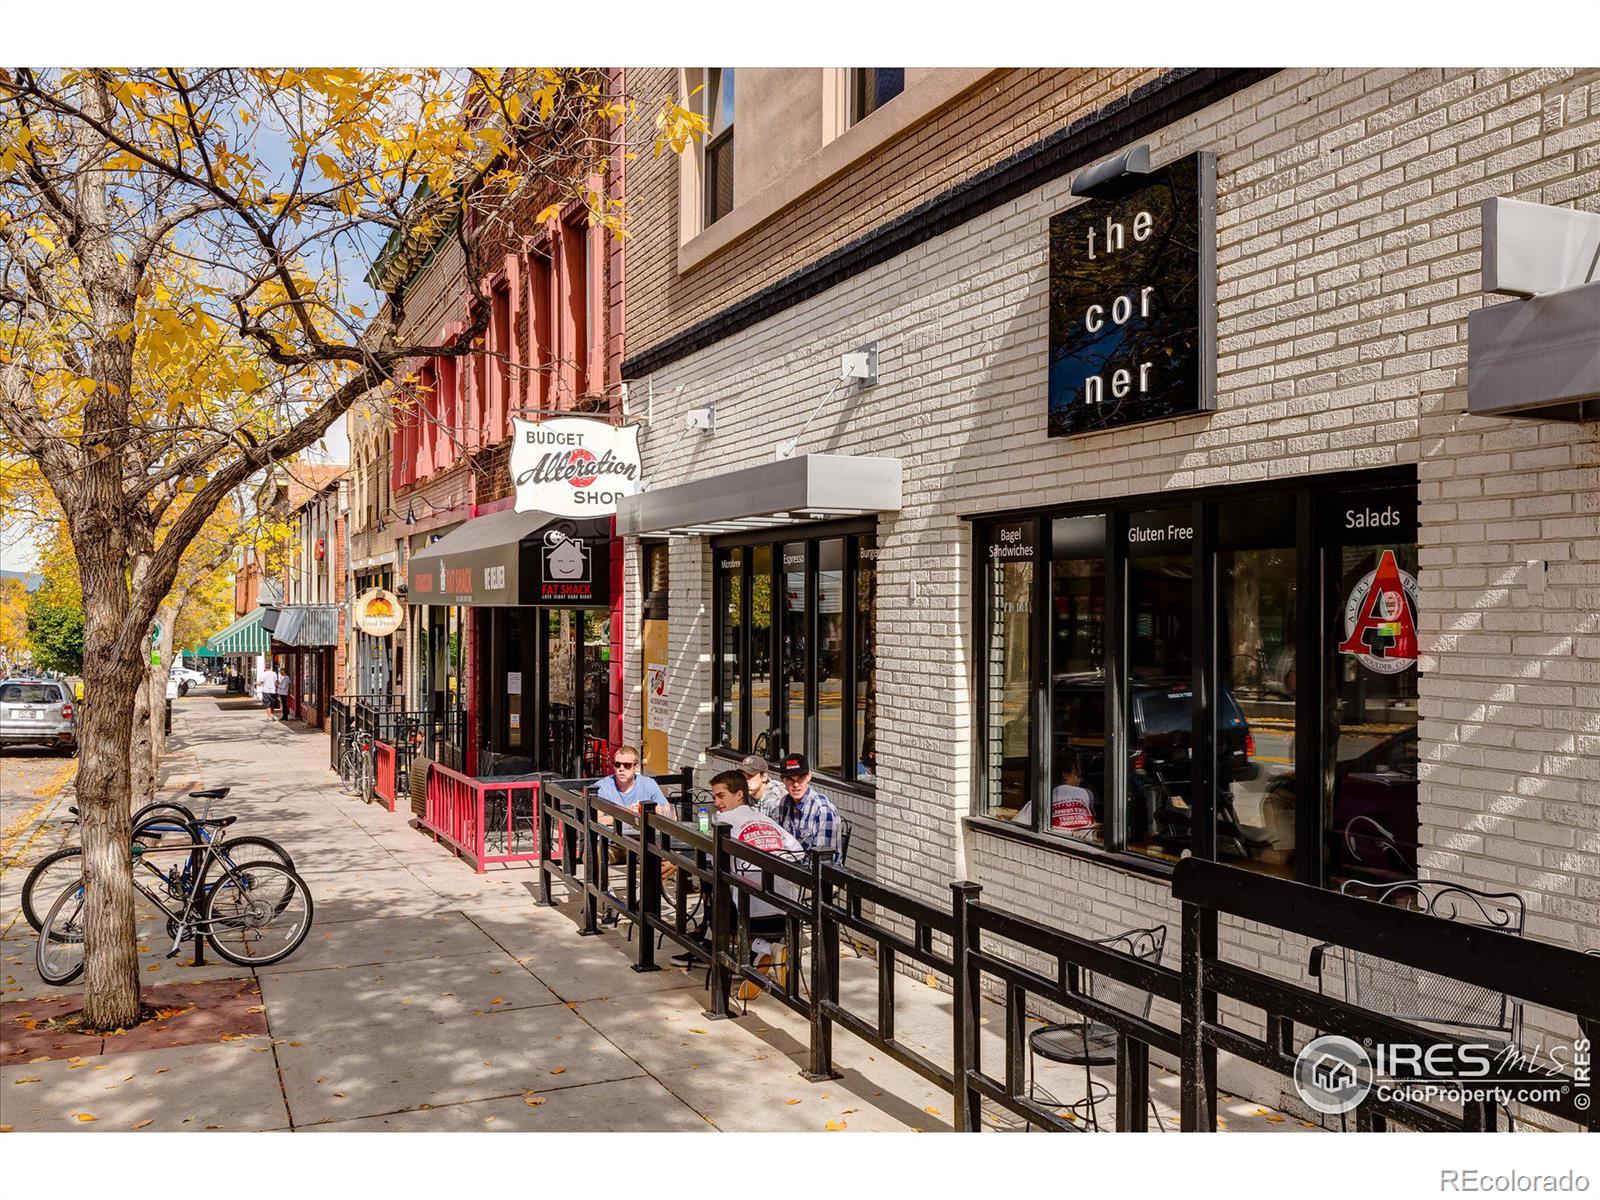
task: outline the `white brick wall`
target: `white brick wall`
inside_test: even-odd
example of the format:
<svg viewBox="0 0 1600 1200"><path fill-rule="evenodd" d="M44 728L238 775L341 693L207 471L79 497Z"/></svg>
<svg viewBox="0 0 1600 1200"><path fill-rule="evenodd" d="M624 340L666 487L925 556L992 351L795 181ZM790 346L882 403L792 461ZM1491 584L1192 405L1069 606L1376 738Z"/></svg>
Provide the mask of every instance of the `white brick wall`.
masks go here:
<svg viewBox="0 0 1600 1200"><path fill-rule="evenodd" d="M841 352L877 341L880 381L865 393L836 395L811 424L800 450L899 456L905 465L905 509L879 526L879 773L872 868L884 881L945 903L950 878L979 879L995 900L1093 932L1166 921L1176 937L1176 913L1161 883L960 828L973 785L969 533L962 514L1414 462L1420 477L1422 658L1421 797L1426 869L1470 882L1513 887L1528 897L1532 935L1587 948L1600 944L1600 426L1470 418L1465 411L1466 314L1479 305L1479 203L1497 194L1600 211L1600 71L1285 71L1149 139L1157 162L1205 149L1218 154L1218 412L1060 441L1045 437L1047 220L1068 204L1067 179L1058 180L655 375L656 427L645 439L646 474L657 487L768 459L832 385ZM709 737L709 550L700 538L673 545L673 761L692 761ZM684 410L716 401L717 432L675 442ZM1261 961L1302 978L1303 947ZM1530 591L1528 560L1547 563L1543 596Z"/></svg>

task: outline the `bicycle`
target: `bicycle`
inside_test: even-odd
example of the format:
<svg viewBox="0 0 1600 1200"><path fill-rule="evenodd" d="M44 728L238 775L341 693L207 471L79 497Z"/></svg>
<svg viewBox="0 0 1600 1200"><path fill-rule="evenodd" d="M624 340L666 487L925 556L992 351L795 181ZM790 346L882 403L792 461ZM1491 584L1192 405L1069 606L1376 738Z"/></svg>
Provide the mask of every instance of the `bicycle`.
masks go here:
<svg viewBox="0 0 1600 1200"><path fill-rule="evenodd" d="M274 862L254 861L236 865L227 862L221 852L227 841L198 839L192 844L148 848L137 843L131 848L136 867L143 866L165 892L170 875L149 861L148 855L169 851L200 856L198 883L187 892L182 908L168 907L159 891L143 882L137 870L133 881L136 891L167 916L166 928L174 943L166 958L176 957L187 939L203 936L221 958L238 966L260 967L282 961L305 941L314 917L314 904L308 886L294 871ZM53 904L37 937L36 964L41 979L52 986L72 983L83 971L85 889L81 880L67 885ZM238 818L227 817L198 822L219 832ZM212 869L221 868L221 877L212 881Z"/></svg>
<svg viewBox="0 0 1600 1200"><path fill-rule="evenodd" d="M344 790L349 794L366 796L370 792L374 783L372 761L375 740L368 731L356 730L343 735L339 763L339 772Z"/></svg>
<svg viewBox="0 0 1600 1200"><path fill-rule="evenodd" d="M171 833L209 842L215 838L215 830L203 821L209 814L211 801L225 798L231 789L224 787L191 792L188 797L207 800L207 807L201 819L185 806L171 802L154 802L134 813L132 843L158 849ZM41 859L30 871L23 885L22 907L25 918L37 933L44 923L34 898L57 896L59 889L81 878L81 846L64 847ZM264 837L249 835L224 840L221 852L230 863L261 860L276 861L292 871L296 868L291 856L278 844ZM171 898L180 899L194 883L199 862L193 853L181 873L175 867L169 872L168 891ZM76 817L79 811L74 807L68 810Z"/></svg>

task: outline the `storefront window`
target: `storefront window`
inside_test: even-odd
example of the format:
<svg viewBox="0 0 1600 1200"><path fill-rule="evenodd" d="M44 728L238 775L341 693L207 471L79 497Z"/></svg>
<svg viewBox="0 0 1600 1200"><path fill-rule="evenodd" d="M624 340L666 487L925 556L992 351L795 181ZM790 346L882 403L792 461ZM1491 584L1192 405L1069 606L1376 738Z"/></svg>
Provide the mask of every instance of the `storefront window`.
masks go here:
<svg viewBox="0 0 1600 1200"><path fill-rule="evenodd" d="M1190 509L1177 508L1135 513L1128 520L1125 623L1130 756L1127 837L1130 848L1161 857L1176 858L1191 847L1197 785L1193 759L1195 700L1193 689L1194 605L1194 518Z"/></svg>
<svg viewBox="0 0 1600 1200"><path fill-rule="evenodd" d="M1052 525L1051 612L1051 776L1049 816L1040 818L1035 827L1056 835L1098 843L1103 840L1103 800L1107 796L1105 635L1106 631L1105 517L1098 515L1058 519Z"/></svg>
<svg viewBox="0 0 1600 1200"><path fill-rule="evenodd" d="M579 615L583 632L582 665L583 710L584 714L583 775L603 773L606 750L610 742L610 613L598 610L583 610Z"/></svg>
<svg viewBox="0 0 1600 1200"><path fill-rule="evenodd" d="M985 591L990 619L983 651L984 705L987 732L985 801L987 814L1014 821L1030 801L1032 789L1032 632L1036 526L1032 520L995 525L988 540Z"/></svg>
<svg viewBox="0 0 1600 1200"><path fill-rule="evenodd" d="M718 613L719 675L717 692L715 745L735 748L744 742L742 708L744 696L741 657L744 640L743 616L745 599L744 549L730 548L717 553L720 594Z"/></svg>
<svg viewBox="0 0 1600 1200"><path fill-rule="evenodd" d="M750 559L750 639L741 656L749 662L748 674L740 678L739 685L750 693L751 724L746 737L731 744L740 749L754 748L764 753L775 754L776 748L771 745L778 723L777 707L774 702L772 638L773 620L773 548L768 544L748 548Z"/></svg>
<svg viewBox="0 0 1600 1200"><path fill-rule="evenodd" d="M776 544L743 539L713 546L715 631L713 744L732 753L757 752L772 760L787 752L803 752L811 758L815 772L829 779L871 785L876 779L875 674L876 538L856 525L826 527L808 539Z"/></svg>
<svg viewBox="0 0 1600 1200"><path fill-rule="evenodd" d="M1329 736L1325 762L1333 782L1327 818L1328 875L1333 879L1396 880L1416 877L1418 842L1418 625L1414 510L1403 495L1350 495L1340 497L1330 510L1341 546L1329 547L1330 573L1335 579L1328 631L1333 674Z"/></svg>
<svg viewBox="0 0 1600 1200"><path fill-rule="evenodd" d="M876 538L871 535L852 539L856 546L854 651L855 655L854 693L855 697L854 741L855 748L855 778L860 782L870 783L876 780L875 711L876 622L876 567L878 551Z"/></svg>
<svg viewBox="0 0 1600 1200"><path fill-rule="evenodd" d="M816 769L829 776L844 778L844 678L846 653L844 600L845 546L842 538L831 538L817 543L816 701L817 744Z"/></svg>
<svg viewBox="0 0 1600 1200"><path fill-rule="evenodd" d="M1191 852L1311 884L1414 878L1417 868L1418 658L1416 484L1408 472L1390 471L1303 481L1279 487L1198 492L1148 508L1131 499L1098 512L1053 514L1048 536L1035 545L1036 517L980 524L975 538L981 606L978 636L979 792L974 811L1043 834L1170 863ZM1032 611L1039 601L1050 606L1046 625Z"/></svg>
<svg viewBox="0 0 1600 1200"><path fill-rule="evenodd" d="M803 751L806 744L806 684L808 669L806 543L787 543L782 548L782 578L784 590L782 634L783 653L781 658L784 704L784 715L782 752Z"/></svg>
<svg viewBox="0 0 1600 1200"><path fill-rule="evenodd" d="M1294 779L1296 737L1298 612L1295 507L1242 502L1219 505L1217 562L1219 695L1214 734L1218 804L1215 816L1217 853L1224 861L1293 878L1297 836Z"/></svg>

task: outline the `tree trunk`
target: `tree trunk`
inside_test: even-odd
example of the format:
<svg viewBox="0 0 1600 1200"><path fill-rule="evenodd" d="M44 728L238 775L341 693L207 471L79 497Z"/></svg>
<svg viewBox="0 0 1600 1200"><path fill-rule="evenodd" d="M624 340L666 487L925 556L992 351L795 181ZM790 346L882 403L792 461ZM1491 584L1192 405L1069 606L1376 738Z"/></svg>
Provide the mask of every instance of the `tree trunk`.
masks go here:
<svg viewBox="0 0 1600 1200"><path fill-rule="evenodd" d="M139 1018L139 978L130 847L131 829L127 784L135 694L142 691L143 676L138 660L117 660L109 650L122 625L115 601L86 591L85 708L76 789L81 825L85 889L85 960L83 1021L88 1028L108 1030L132 1026Z"/></svg>

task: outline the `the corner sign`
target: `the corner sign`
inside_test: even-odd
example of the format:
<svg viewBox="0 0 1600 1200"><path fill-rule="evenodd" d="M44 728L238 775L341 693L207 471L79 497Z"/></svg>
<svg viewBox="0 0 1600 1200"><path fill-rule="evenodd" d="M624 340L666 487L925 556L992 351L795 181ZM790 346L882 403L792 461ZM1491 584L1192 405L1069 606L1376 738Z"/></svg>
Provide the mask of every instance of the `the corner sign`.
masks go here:
<svg viewBox="0 0 1600 1200"><path fill-rule="evenodd" d="M639 492L641 473L637 426L617 427L595 418L555 418L536 423L514 418L510 469L516 492L516 512L540 511L562 516L598 516L615 512L620 498Z"/></svg>
<svg viewBox="0 0 1600 1200"><path fill-rule="evenodd" d="M1089 198L1053 218L1050 225L1050 289L1049 436L1066 436L1198 412L1213 407L1215 364L1215 163L1211 154L1194 154L1154 171L1134 191L1114 199Z"/></svg>
<svg viewBox="0 0 1600 1200"><path fill-rule="evenodd" d="M372 588L361 593L354 603L354 623L361 632L373 637L385 637L393 634L404 621L404 607L392 592L381 588Z"/></svg>

